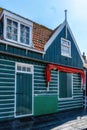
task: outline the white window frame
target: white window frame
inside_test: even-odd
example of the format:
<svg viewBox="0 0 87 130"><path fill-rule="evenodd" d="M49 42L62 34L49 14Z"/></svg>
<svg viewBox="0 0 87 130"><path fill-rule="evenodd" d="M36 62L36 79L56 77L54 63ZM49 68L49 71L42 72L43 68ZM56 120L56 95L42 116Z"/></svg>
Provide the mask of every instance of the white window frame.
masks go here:
<svg viewBox="0 0 87 130"><path fill-rule="evenodd" d="M16 63L16 72L25 73L33 74L33 65L22 63ZM22 67L20 68L25 67L26 69L26 71L21 70L23 69L19 70L17 68L18 66ZM27 72L27 68L30 68L31 71L29 72L28 70Z"/></svg>
<svg viewBox="0 0 87 130"><path fill-rule="evenodd" d="M27 23L25 21L22 20L22 21L19 21L19 19L15 19L11 17L6 15L4 15L4 39L11 42L16 43L20 45L27 46L27 47L31 47L32 46L32 27L33 27L33 25L28 24L28 22ZM7 33L7 29L6 28L7 28L7 19L14 21L18 23L18 36L17 37L18 38L17 41L13 40L7 38L6 33ZM29 27L30 30L30 32L29 32L29 45L25 43L21 43L21 41L20 41L20 25L22 24L23 25ZM17 17L18 18L18 17ZM22 21L23 21L23 22Z"/></svg>
<svg viewBox="0 0 87 130"><path fill-rule="evenodd" d="M71 42L69 40L62 38L61 37L61 55L66 57L70 57L71 59ZM67 53L62 52L62 47L64 47L64 46L68 48L69 48L69 53L65 54ZM65 45L62 41L64 41L68 43L70 45Z"/></svg>
<svg viewBox="0 0 87 130"><path fill-rule="evenodd" d="M60 93L59 88L60 88L59 85L60 85L59 82L60 79L59 74L60 71L58 71L58 100L61 100L59 101L64 100L72 100L73 98L73 74L71 72L72 79L71 83L72 87L71 85L72 89L71 92L72 90L72 96L71 97L61 98L59 96L59 91Z"/></svg>
<svg viewBox="0 0 87 130"><path fill-rule="evenodd" d="M18 26L23 25L29 28L29 43L30 45L30 26L23 23L19 23L21 24ZM20 32L18 33L20 33L19 38L20 43L24 45L28 45L28 44L22 43L20 39L21 35L21 28L19 27ZM32 34L31 33L31 35L32 35Z"/></svg>
<svg viewBox="0 0 87 130"><path fill-rule="evenodd" d="M18 26L18 22L15 20L8 18L6 18L6 35L5 35L7 40L10 40L12 42L18 42L18 33L17 36L17 41L7 38L7 19L12 21L13 22L11 23L16 22ZM18 27L17 29L17 34L18 32Z"/></svg>

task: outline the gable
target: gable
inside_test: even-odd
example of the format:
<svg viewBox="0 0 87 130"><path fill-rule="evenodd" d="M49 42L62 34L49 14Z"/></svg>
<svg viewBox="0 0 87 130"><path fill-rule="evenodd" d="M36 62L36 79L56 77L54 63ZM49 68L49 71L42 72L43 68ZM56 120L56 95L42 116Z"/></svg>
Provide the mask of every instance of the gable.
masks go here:
<svg viewBox="0 0 87 130"><path fill-rule="evenodd" d="M44 48L45 52L45 60L49 61L55 64L59 64L72 67L79 68L83 68L83 59L81 55L81 53L77 44L70 28L68 24L68 22L67 24L64 20L64 22L56 31L49 40L46 44ZM67 41L68 39L71 43L71 57L63 56L61 54L61 38L62 38L66 39L66 34L67 32Z"/></svg>

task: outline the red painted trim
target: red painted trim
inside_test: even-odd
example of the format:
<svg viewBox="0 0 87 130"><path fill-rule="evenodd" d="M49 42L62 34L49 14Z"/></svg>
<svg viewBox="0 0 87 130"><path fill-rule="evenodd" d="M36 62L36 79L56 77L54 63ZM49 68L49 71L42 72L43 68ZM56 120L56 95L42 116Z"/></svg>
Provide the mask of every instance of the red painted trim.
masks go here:
<svg viewBox="0 0 87 130"><path fill-rule="evenodd" d="M85 82L85 74L83 70L72 68L58 65L50 64L48 64L46 68L46 79L47 83L51 81L51 70L55 69L54 70L65 72L68 73L79 73L81 75L82 81L83 86Z"/></svg>

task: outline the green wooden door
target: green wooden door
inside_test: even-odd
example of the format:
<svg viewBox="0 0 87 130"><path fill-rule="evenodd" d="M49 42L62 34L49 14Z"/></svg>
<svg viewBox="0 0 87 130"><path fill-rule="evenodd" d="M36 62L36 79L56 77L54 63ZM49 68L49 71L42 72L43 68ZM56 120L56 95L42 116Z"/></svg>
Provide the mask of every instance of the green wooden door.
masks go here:
<svg viewBox="0 0 87 130"><path fill-rule="evenodd" d="M18 72L16 76L16 116L24 116L32 114L32 74L26 73L22 73Z"/></svg>

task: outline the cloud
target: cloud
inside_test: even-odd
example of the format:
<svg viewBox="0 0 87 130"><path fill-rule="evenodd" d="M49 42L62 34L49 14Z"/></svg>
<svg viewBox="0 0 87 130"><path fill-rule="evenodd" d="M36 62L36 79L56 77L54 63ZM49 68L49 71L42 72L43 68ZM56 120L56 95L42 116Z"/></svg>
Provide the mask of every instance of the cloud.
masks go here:
<svg viewBox="0 0 87 130"><path fill-rule="evenodd" d="M53 5L50 9L52 12L53 13L55 14L57 12L55 7Z"/></svg>

